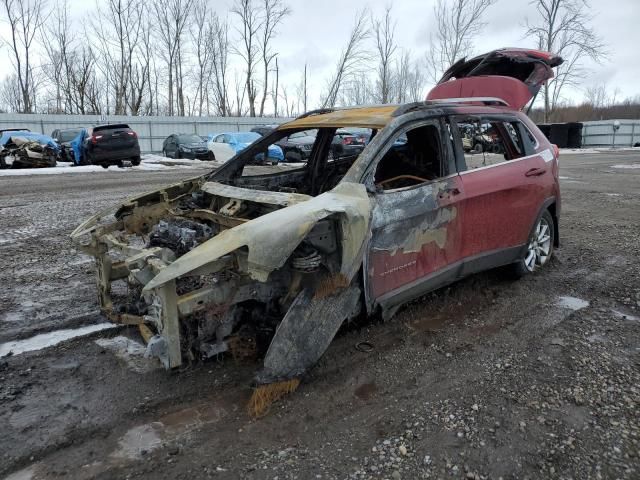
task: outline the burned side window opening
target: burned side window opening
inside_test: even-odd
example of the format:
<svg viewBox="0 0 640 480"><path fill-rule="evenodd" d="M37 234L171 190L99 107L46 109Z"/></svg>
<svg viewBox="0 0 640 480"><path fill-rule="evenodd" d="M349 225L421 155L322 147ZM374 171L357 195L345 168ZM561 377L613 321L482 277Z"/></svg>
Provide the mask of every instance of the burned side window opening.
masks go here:
<svg viewBox="0 0 640 480"><path fill-rule="evenodd" d="M248 146L246 151L237 160L244 165L236 167L236 172L226 181L233 186L279 192L316 196L337 186L374 134L373 129L361 128L326 128L288 132L283 130L270 137L270 142L266 147L265 144ZM269 167L278 163L278 169Z"/></svg>
<svg viewBox="0 0 640 480"><path fill-rule="evenodd" d="M525 148L519 130L517 121L509 122L500 120L472 118L457 118L456 123L459 130L467 168L469 170L495 165L525 156Z"/></svg>
<svg viewBox="0 0 640 480"><path fill-rule="evenodd" d="M430 124L414 128L397 136L389 149L378 164L374 179L374 183L379 190L394 190L432 181L445 175L444 168L443 150L440 137L440 129L435 125Z"/></svg>

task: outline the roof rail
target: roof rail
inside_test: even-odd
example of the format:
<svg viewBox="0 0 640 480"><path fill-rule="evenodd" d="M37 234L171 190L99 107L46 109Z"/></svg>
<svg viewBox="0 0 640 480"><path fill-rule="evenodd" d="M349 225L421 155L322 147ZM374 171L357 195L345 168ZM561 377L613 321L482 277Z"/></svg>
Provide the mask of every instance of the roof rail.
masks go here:
<svg viewBox="0 0 640 480"><path fill-rule="evenodd" d="M494 105L509 106L508 102L500 98L496 97L466 97L462 98L457 98L435 99L428 100L429 102L438 103L476 103L481 102L485 105Z"/></svg>
<svg viewBox="0 0 640 480"><path fill-rule="evenodd" d="M311 116L329 113L335 111L335 108L319 108L321 109L312 110L305 113L297 117L296 118L296 119L300 119L305 118Z"/></svg>
<svg viewBox="0 0 640 480"><path fill-rule="evenodd" d="M509 106L509 105L505 100L495 97L467 97L463 98L433 99L401 105L393 112L393 116L396 117L415 110L432 107L436 105L449 104L472 103L482 103L488 106L492 105Z"/></svg>

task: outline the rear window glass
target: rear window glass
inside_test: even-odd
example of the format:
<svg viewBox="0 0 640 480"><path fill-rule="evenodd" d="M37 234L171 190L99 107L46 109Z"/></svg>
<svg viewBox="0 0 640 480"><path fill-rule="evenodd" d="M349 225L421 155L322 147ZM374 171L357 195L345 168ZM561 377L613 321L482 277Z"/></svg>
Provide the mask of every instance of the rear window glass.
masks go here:
<svg viewBox="0 0 640 480"><path fill-rule="evenodd" d="M75 130L67 130L61 131L59 132L58 137L59 141L63 142L67 142L72 140L80 133L81 129L77 129Z"/></svg>
<svg viewBox="0 0 640 480"><path fill-rule="evenodd" d="M131 128L128 125L124 124L115 124L113 125L106 125L93 127L93 132L111 130L126 130Z"/></svg>
<svg viewBox="0 0 640 480"><path fill-rule="evenodd" d="M195 135L180 135L178 138L178 142L181 143L187 144L188 143L201 143L202 141L201 137L197 135L193 134Z"/></svg>

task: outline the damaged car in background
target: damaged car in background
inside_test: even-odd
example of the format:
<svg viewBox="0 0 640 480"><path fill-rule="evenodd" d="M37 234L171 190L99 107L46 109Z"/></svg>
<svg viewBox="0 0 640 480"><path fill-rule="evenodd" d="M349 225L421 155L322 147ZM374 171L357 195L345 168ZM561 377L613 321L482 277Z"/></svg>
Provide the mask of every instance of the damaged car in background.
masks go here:
<svg viewBox="0 0 640 480"><path fill-rule="evenodd" d="M55 167L59 152L59 148L56 142L50 137L30 131L26 129L12 129L0 131L0 168L36 168Z"/></svg>
<svg viewBox="0 0 640 480"><path fill-rule="evenodd" d="M485 269L504 266L520 277L546 266L558 241L560 206L557 151L521 110L548 78L561 59L543 51L503 50L486 55L491 64L476 78L467 70L447 78L430 93L431 100L410 104L313 111L281 126L241 151L217 171L138 196L89 218L72 233L73 240L96 259L99 300L102 311L114 322L138 326L147 343L147 351L169 368L206 358L224 356L262 362L249 405L251 415L263 415L274 400L296 389L303 374L319 360L344 322L363 316L391 317L401 305L466 276ZM284 137L317 128L307 164L287 170L248 166ZM362 151L335 159L329 154L337 132L350 128L371 129L371 138ZM462 131L483 131L494 130L501 153L465 154ZM457 92L454 98L442 98L442 90ZM502 84L506 99L497 96Z"/></svg>

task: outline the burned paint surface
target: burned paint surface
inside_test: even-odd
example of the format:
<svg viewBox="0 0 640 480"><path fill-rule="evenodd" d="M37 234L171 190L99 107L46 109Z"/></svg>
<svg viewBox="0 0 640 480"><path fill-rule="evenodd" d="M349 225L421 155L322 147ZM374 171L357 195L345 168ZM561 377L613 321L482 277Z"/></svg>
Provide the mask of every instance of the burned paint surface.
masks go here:
<svg viewBox="0 0 640 480"><path fill-rule="evenodd" d="M460 236L461 220L458 214L458 208L446 192L456 187L459 182L459 177L455 176L449 179L402 191L385 193L377 196L372 223L372 238L368 264L369 270L369 296L372 301L422 277L427 276L460 259Z"/></svg>

